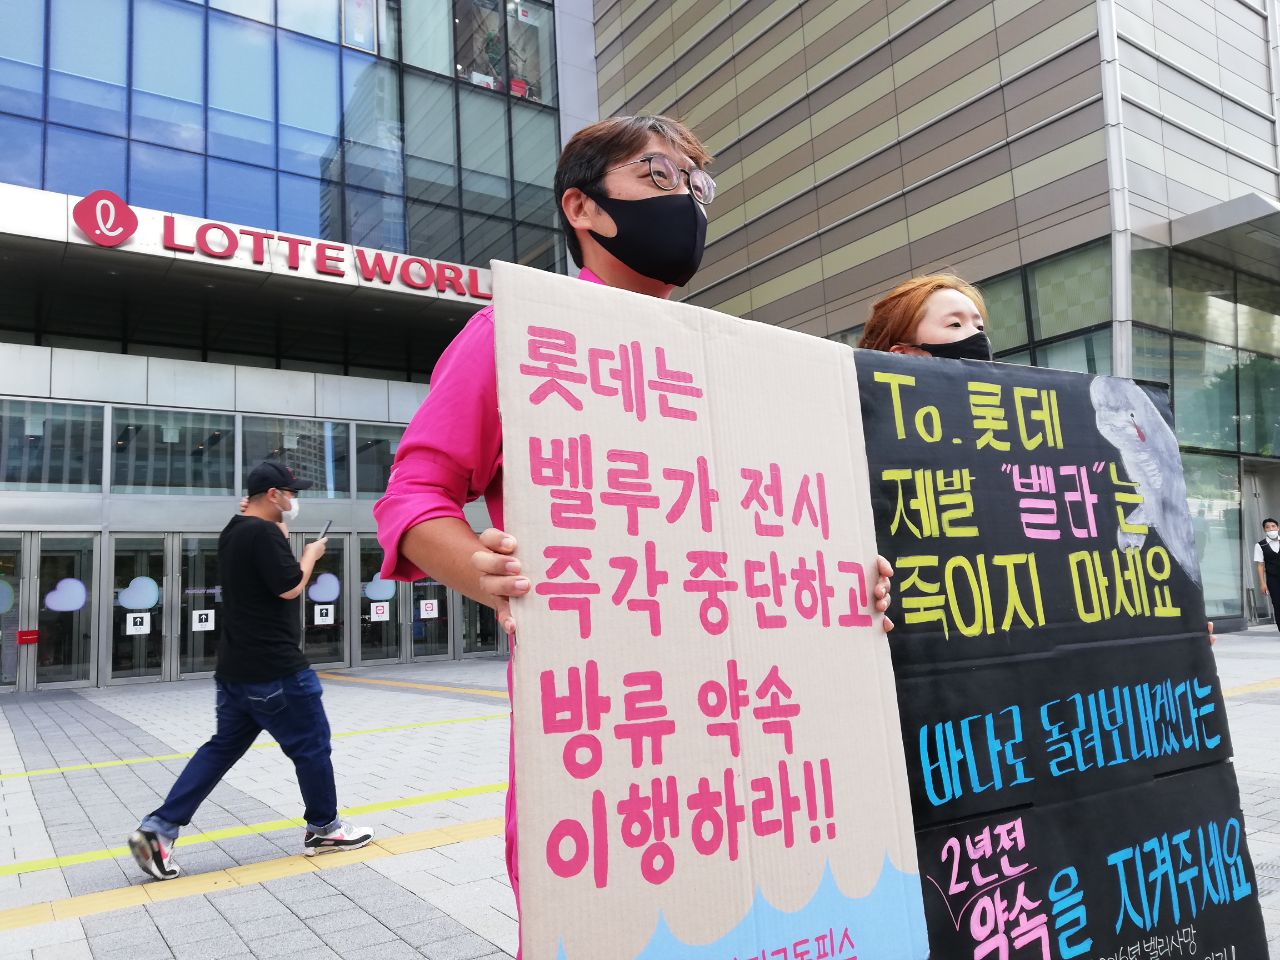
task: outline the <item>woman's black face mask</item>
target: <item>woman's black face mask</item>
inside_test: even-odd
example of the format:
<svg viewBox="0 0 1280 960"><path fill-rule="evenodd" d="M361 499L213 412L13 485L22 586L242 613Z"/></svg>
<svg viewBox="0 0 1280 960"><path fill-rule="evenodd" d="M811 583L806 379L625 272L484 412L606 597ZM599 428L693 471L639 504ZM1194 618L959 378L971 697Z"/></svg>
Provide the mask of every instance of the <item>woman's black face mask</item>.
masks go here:
<svg viewBox="0 0 1280 960"><path fill-rule="evenodd" d="M914 345L936 358L992 361L993 357L991 341L984 332L979 331L964 339L948 343L932 344L921 343Z"/></svg>
<svg viewBox="0 0 1280 960"><path fill-rule="evenodd" d="M705 244L707 218L691 193L670 193L638 200L625 200L606 196L601 188L583 191L613 219L617 227L616 235L608 238L590 230L592 237L607 251L626 266L643 276L677 286L685 286L700 266Z"/></svg>

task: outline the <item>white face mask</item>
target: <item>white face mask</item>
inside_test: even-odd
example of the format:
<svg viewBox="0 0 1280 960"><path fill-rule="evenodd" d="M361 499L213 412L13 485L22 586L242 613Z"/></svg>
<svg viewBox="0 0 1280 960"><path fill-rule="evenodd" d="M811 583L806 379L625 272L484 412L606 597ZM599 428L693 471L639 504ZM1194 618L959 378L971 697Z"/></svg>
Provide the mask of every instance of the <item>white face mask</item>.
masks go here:
<svg viewBox="0 0 1280 960"><path fill-rule="evenodd" d="M296 496L289 499L290 506L288 510L282 512L282 519L285 521L293 521L298 517L300 510L300 499Z"/></svg>
<svg viewBox="0 0 1280 960"><path fill-rule="evenodd" d="M1271 540L1275 540L1280 538L1280 531L1271 530L1266 532L1266 537Z"/></svg>

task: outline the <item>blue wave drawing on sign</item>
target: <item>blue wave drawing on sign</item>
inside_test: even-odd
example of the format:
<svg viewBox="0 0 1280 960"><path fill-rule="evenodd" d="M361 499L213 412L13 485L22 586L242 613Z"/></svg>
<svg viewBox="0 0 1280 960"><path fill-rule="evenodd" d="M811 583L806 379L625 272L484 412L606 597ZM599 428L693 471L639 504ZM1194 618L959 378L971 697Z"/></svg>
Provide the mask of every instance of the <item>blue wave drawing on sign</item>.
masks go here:
<svg viewBox="0 0 1280 960"><path fill-rule="evenodd" d="M758 957L808 939L815 955L814 937L832 931L837 945L846 927L855 947L835 954L840 957L856 954L857 960L926 960L929 954L919 874L899 872L886 856L876 888L862 898L849 898L839 890L828 865L812 900L799 910L790 914L771 905L757 888L751 910L730 933L716 941L701 945L686 944L673 935L660 915L653 937L635 960L723 960ZM567 960L562 943L558 951L558 960Z"/></svg>

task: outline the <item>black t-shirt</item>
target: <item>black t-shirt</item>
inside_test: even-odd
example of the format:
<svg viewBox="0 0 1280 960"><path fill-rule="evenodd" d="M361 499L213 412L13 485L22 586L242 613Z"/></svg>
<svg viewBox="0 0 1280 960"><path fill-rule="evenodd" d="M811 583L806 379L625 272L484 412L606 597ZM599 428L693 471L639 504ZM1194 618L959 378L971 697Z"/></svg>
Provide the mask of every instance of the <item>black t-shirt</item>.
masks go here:
<svg viewBox="0 0 1280 960"><path fill-rule="evenodd" d="M232 518L220 535L218 559L222 592L221 628L215 677L229 682L265 682L289 676L310 666L300 647L300 598L286 601L279 596L297 586L303 574L278 526L256 517L239 515Z"/></svg>

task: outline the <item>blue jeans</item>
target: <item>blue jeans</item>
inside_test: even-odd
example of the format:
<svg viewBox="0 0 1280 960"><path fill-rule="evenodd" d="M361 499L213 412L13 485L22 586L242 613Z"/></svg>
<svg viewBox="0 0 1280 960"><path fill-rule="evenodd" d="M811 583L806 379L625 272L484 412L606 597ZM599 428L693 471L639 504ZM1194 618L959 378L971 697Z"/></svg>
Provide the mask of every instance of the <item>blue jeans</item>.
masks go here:
<svg viewBox="0 0 1280 960"><path fill-rule="evenodd" d="M312 832L327 832L339 824L334 776L331 760L330 728L321 701L322 687L314 671L309 668L281 680L259 683L236 683L217 680L217 725L215 734L192 757L169 792L163 805L143 819L141 829L151 830L173 843L182 827L188 825L200 805L231 768L246 753L261 730L267 730L295 765L299 787L305 804L304 819Z"/></svg>

